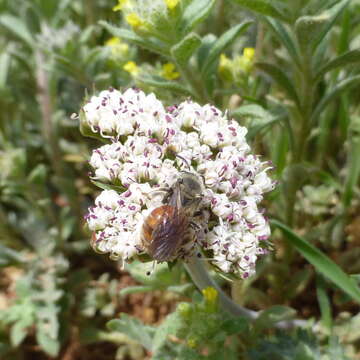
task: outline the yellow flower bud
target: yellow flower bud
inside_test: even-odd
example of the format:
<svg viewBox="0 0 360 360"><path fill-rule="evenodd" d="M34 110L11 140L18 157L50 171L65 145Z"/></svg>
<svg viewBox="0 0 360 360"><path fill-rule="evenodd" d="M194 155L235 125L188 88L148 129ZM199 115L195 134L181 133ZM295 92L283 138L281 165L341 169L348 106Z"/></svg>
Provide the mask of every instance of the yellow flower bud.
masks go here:
<svg viewBox="0 0 360 360"><path fill-rule="evenodd" d="M114 6L112 10L115 11L119 11L123 9L124 5L125 5L130 1L128 0L118 0L118 4L115 6Z"/></svg>
<svg viewBox="0 0 360 360"><path fill-rule="evenodd" d="M216 304L217 302L218 296L218 292L215 288L211 287L208 287L202 290L203 297L204 296L207 303L212 304Z"/></svg>
<svg viewBox="0 0 360 360"><path fill-rule="evenodd" d="M231 66L231 61L225 54L221 54L219 63L218 70L221 72L227 69Z"/></svg>
<svg viewBox="0 0 360 360"><path fill-rule="evenodd" d="M165 0L166 5L169 10L173 10L177 5L179 2L179 0Z"/></svg>
<svg viewBox="0 0 360 360"><path fill-rule="evenodd" d="M125 19L129 24L131 26L135 29L143 25L143 21L140 18L136 13L131 13L126 15Z"/></svg>
<svg viewBox="0 0 360 360"><path fill-rule="evenodd" d="M243 55L247 60L252 61L254 58L255 54L255 50L254 48L246 47L248 48L244 48L243 53Z"/></svg>
<svg viewBox="0 0 360 360"><path fill-rule="evenodd" d="M127 55L129 47L128 44L122 42L120 38L116 37L112 37L105 42L105 46L109 47L111 50L111 55L115 57L121 57Z"/></svg>
<svg viewBox="0 0 360 360"><path fill-rule="evenodd" d="M131 74L131 75L136 76L139 72L140 71L139 68L134 61L128 61L123 67L123 69Z"/></svg>
<svg viewBox="0 0 360 360"><path fill-rule="evenodd" d="M167 63L163 65L162 68L161 76L169 80L173 80L178 78L181 75L176 71L175 70L175 65L172 63Z"/></svg>

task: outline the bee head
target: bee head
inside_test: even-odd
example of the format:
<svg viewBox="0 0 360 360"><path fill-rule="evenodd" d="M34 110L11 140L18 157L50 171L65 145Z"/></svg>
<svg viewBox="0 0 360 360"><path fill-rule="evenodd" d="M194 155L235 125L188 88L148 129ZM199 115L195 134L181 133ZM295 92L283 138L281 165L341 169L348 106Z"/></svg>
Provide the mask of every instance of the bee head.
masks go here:
<svg viewBox="0 0 360 360"><path fill-rule="evenodd" d="M189 172L183 172L178 182L181 190L183 206L188 207L196 207L200 202L202 198L202 193L203 187L201 182L197 175Z"/></svg>

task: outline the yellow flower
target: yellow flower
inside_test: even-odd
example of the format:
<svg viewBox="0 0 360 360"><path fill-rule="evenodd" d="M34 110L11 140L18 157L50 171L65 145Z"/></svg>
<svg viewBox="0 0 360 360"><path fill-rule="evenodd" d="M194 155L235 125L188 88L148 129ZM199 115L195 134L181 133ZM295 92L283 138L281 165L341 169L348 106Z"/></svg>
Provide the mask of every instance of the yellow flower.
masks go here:
<svg viewBox="0 0 360 360"><path fill-rule="evenodd" d="M166 5L169 10L173 10L176 7L180 0L165 0Z"/></svg>
<svg viewBox="0 0 360 360"><path fill-rule="evenodd" d="M115 11L119 11L123 9L124 5L130 1L128 0L118 0L118 4L115 6L114 6L112 10Z"/></svg>
<svg viewBox="0 0 360 360"><path fill-rule="evenodd" d="M198 343L197 339L193 337L192 337L188 339L187 342L188 347L193 349L197 347Z"/></svg>
<svg viewBox="0 0 360 360"><path fill-rule="evenodd" d="M234 63L236 71L237 70L238 70L243 73L246 74L250 73L253 67L254 63L255 53L255 49L253 48L244 48L243 53L243 55L239 56L236 57Z"/></svg>
<svg viewBox="0 0 360 360"><path fill-rule="evenodd" d="M111 49L111 55L115 57L120 57L126 55L128 52L129 47L128 44L122 42L120 38L116 37L112 37L105 42L105 46L110 47Z"/></svg>
<svg viewBox="0 0 360 360"><path fill-rule="evenodd" d="M255 50L254 48L246 47L248 48L244 48L243 53L243 55L247 60L252 61L254 58L255 54Z"/></svg>
<svg viewBox="0 0 360 360"><path fill-rule="evenodd" d="M172 63L167 63L163 65L162 68L161 76L169 80L173 80L178 78L181 75L176 71L175 70L175 65Z"/></svg>
<svg viewBox="0 0 360 360"><path fill-rule="evenodd" d="M139 68L134 61L128 61L123 67L123 69L131 74L131 75L136 76L139 72Z"/></svg>
<svg viewBox="0 0 360 360"><path fill-rule="evenodd" d="M218 292L215 288L211 287L208 287L202 290L203 297L204 296L207 303L212 304L216 304L217 302L218 296Z"/></svg>
<svg viewBox="0 0 360 360"><path fill-rule="evenodd" d="M231 65L231 61L225 54L221 54L218 68L219 71L222 72L228 69Z"/></svg>
<svg viewBox="0 0 360 360"><path fill-rule="evenodd" d="M136 29L142 25L143 25L143 21L140 18L136 13L130 13L125 16L125 19L130 25L131 26Z"/></svg>

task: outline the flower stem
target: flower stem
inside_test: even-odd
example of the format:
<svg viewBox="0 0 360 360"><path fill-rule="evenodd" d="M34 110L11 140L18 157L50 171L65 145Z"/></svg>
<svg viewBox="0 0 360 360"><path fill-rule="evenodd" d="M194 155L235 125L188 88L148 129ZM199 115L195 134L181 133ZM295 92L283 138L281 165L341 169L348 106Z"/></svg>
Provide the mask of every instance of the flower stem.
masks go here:
<svg viewBox="0 0 360 360"><path fill-rule="evenodd" d="M237 304L227 295L226 295L213 279L210 276L203 264L203 260L196 257L193 257L183 264L196 286L201 290L207 287L213 287L218 291L219 297L220 306L226 311L235 316L242 316L247 318L251 320L256 320L260 316L261 312L254 311L243 307ZM284 329L288 329L296 327L304 327L308 325L306 320L287 320L285 321L281 321L275 324L276 328Z"/></svg>

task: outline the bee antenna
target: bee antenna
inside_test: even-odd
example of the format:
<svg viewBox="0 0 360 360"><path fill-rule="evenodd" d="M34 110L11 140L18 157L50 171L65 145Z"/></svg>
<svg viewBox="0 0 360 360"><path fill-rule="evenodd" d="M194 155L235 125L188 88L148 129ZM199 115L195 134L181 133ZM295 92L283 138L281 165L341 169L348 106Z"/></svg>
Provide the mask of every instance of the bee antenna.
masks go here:
<svg viewBox="0 0 360 360"><path fill-rule="evenodd" d="M187 166L188 170L191 170L190 165L185 158L177 154L174 155L179 158L179 159L183 161L183 163Z"/></svg>

